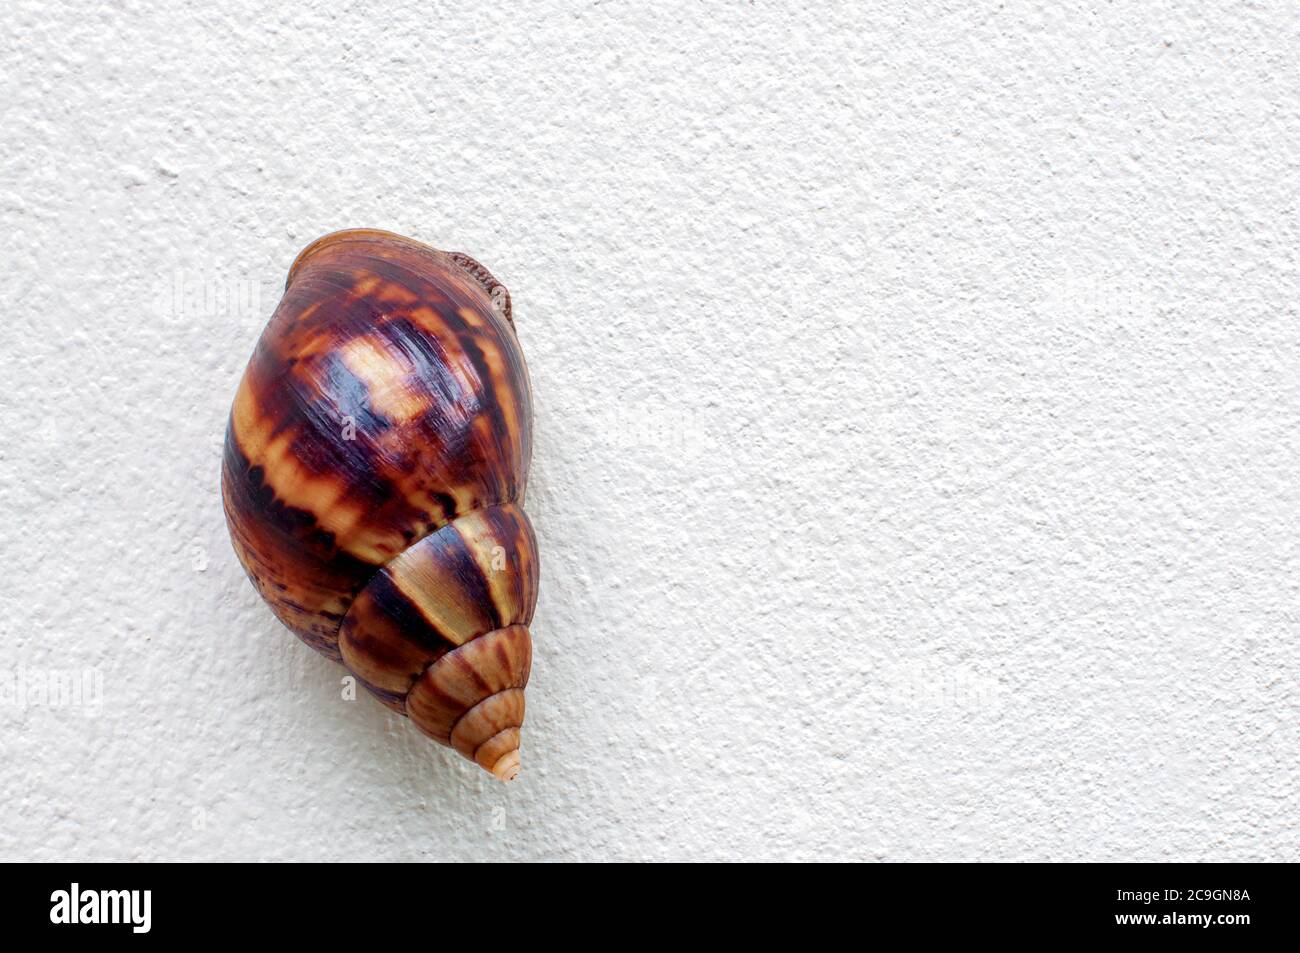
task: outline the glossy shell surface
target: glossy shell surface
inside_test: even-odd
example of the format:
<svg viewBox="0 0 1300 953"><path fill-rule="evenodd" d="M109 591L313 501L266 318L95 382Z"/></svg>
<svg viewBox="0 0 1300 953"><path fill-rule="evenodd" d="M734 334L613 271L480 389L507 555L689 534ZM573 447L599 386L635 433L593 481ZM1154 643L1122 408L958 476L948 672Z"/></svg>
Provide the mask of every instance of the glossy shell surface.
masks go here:
<svg viewBox="0 0 1300 953"><path fill-rule="evenodd" d="M531 654L528 629L537 597L536 542L523 506L532 442L531 392L523 356L514 332L509 295L484 267L466 256L441 252L399 235L354 229L324 237L303 250L290 270L285 293L254 353L234 400L223 457L223 500L235 550L257 589L281 621L313 648L343 663L385 704L412 717L423 730L502 776L489 762L514 759ZM468 690L452 683L453 674L472 683Z"/></svg>

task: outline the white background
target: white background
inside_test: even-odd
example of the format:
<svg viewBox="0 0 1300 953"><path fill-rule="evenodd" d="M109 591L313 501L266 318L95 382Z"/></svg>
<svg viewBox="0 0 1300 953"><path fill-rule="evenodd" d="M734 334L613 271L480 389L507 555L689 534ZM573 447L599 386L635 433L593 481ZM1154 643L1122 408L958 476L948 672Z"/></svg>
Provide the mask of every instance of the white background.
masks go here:
<svg viewBox="0 0 1300 953"><path fill-rule="evenodd" d="M436 4L10 2L0 58L0 301L4 335L0 461L1 856L5 859L437 859L1296 860L1300 635L1297 536L1297 7L1291 2L625 3ZM537 442L528 508L542 543L543 574L521 780L503 786L369 700L342 701L339 669L296 642L260 603L230 551L218 497L219 447L235 386L295 253L317 235L344 226L383 227L480 258L510 289L536 392ZM21 682L85 669L103 686L99 705L58 706Z"/></svg>

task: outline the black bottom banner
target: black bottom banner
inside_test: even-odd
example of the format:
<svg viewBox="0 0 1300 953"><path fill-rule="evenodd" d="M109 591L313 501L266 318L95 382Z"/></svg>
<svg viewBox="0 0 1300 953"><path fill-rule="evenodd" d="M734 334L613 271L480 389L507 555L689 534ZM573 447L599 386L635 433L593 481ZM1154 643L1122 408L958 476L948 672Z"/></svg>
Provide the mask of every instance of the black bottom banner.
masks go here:
<svg viewBox="0 0 1300 953"><path fill-rule="evenodd" d="M1279 865L972 865L880 866L818 871L771 870L766 876L738 868L707 875L704 883L685 872L656 887L633 873L625 891L614 891L619 874L605 873L604 888L593 891L583 876L568 886L563 871L551 871L536 890L537 872L468 867L418 870L369 867L66 865L8 868L13 881L0 902L7 925L30 938L134 944L193 938L214 942L250 939L341 942L386 940L402 943L427 938L431 917L490 932L495 926L513 938L528 934L593 937L590 916L628 918L638 936L698 937L702 928L734 942L736 931L765 935L772 926L798 930L799 936L901 936L913 939L1168 940L1230 946L1263 938L1293 943L1297 928L1294 867Z"/></svg>

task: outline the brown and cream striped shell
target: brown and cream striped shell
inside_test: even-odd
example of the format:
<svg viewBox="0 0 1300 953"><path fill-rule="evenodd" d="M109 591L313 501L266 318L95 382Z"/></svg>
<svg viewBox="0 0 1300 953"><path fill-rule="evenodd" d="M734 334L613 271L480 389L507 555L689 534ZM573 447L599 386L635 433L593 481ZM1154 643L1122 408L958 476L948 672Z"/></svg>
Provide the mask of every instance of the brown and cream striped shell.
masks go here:
<svg viewBox="0 0 1300 953"><path fill-rule="evenodd" d="M303 250L290 268L284 296L256 347L235 398L227 433L222 474L224 507L235 551L256 588L282 622L314 649L340 662L385 705L410 717L420 729L506 781L515 777L531 654L530 625L537 597L538 567L534 532L522 508L531 449L531 396L526 367L513 327L509 294L479 263L381 230L349 230L326 235Z"/></svg>

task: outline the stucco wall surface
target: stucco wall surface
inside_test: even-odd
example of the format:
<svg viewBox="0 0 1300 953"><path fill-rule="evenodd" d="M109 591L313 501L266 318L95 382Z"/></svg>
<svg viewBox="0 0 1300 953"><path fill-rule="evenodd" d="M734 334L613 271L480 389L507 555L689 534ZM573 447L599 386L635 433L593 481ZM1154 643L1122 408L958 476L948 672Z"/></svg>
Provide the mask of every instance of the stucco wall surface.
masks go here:
<svg viewBox="0 0 1300 953"><path fill-rule="evenodd" d="M0 518L0 857L7 859L433 859L1296 860L1300 644L1297 455L1297 5L1281 2L595 3L8 2L0 45L0 312L4 320ZM536 394L537 440L528 505L543 551L522 778L502 786L366 698L343 700L338 669L289 637L259 601L230 551L218 496L219 447L235 386L297 250L319 234L348 225L387 228L479 258L509 287ZM40 687L87 672L79 700Z"/></svg>

